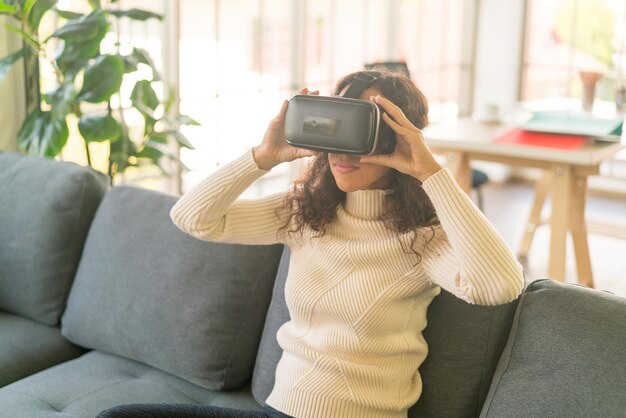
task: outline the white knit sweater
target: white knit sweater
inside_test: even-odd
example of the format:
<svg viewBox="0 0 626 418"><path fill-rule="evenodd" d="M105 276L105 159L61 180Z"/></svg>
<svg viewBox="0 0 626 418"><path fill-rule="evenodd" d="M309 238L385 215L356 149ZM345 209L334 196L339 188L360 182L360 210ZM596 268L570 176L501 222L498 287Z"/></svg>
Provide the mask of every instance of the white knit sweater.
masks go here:
<svg viewBox="0 0 626 418"><path fill-rule="evenodd" d="M286 219L282 208L284 193L257 200L237 200L238 196L266 171L259 169L250 152L218 170L181 198L170 212L176 225L187 233L204 240L252 244L286 243L292 251L285 289L285 296L291 319L278 330L277 339L284 352L276 370L276 383L267 400L269 405L289 415L300 418L402 418L421 395L422 384L418 368L425 359L428 349L422 333L427 323L426 308L442 288L470 303L490 305L504 303L517 297L523 288L522 269L497 232L460 188L445 168L424 181L423 187L433 203L441 223L417 265L415 254L405 252L400 242L410 245L412 234L402 235L389 231L378 217L382 213L385 190L367 190L348 193L345 204L337 209L337 217L322 238L314 238L315 232L306 228L303 236L292 237L280 231Z"/></svg>

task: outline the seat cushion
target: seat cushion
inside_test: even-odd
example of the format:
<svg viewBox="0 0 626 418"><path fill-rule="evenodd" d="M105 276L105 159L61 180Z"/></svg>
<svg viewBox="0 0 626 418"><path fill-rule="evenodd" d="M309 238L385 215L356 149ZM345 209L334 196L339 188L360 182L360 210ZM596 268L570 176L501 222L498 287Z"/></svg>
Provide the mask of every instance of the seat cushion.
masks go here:
<svg viewBox="0 0 626 418"><path fill-rule="evenodd" d="M56 366L7 386L0 388L0 418L27 417L31 418L56 417L76 417L93 418L101 411L120 404L135 403L199 403L238 408L258 409L259 405L254 400L248 387L232 392L220 392L207 390L170 374L134 361L96 351L92 351L79 358Z"/></svg>
<svg viewBox="0 0 626 418"><path fill-rule="evenodd" d="M626 406L626 299L608 293L579 286L541 279L529 285L519 304L510 336L498 366L481 417L521 416L548 416L571 417L575 416L612 417L624 416Z"/></svg>
<svg viewBox="0 0 626 418"><path fill-rule="evenodd" d="M83 354L83 350L63 338L59 328L47 326L26 318L6 313L0 311L0 387L4 386L17 380L57 364L77 357Z"/></svg>
<svg viewBox="0 0 626 418"><path fill-rule="evenodd" d="M423 334L429 346L429 355L419 369L423 383L423 392L418 402L409 411L409 417L462 417L478 415L487 395L490 383L500 355L506 343L517 301L498 306L481 306L471 305L442 290L428 308L428 325ZM279 327L290 319L284 297L284 286L288 270L289 250L285 249L276 279L272 302L269 309L252 380L252 392L258 402L263 403L273 388L276 367L282 352L276 340L276 333Z"/></svg>
<svg viewBox="0 0 626 418"><path fill-rule="evenodd" d="M198 240L180 231L171 221L169 212L176 200L174 196L143 189L119 186L107 193L94 219L62 322L62 332L70 340L81 346L123 356L153 366L211 389L230 389L240 387L250 379L283 245L265 246L252 246L212 243Z"/></svg>
<svg viewBox="0 0 626 418"><path fill-rule="evenodd" d="M87 233L97 207L107 187L107 178L90 169L71 163L64 163L45 158L28 157L15 153L0 153L0 309L12 313L18 314L48 325L57 325L65 305L70 286L74 277Z"/></svg>

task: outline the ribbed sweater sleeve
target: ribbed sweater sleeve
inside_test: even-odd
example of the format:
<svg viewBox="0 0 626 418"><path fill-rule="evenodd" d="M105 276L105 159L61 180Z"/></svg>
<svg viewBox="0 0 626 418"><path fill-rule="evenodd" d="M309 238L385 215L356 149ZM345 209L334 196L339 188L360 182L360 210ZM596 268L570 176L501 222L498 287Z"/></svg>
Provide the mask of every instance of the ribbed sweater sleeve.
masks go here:
<svg viewBox="0 0 626 418"><path fill-rule="evenodd" d="M237 199L244 190L268 171L259 169L253 157L252 152L248 152L210 175L178 200L169 214L176 226L186 233L203 240L245 244L271 244L279 242L277 232L283 224L277 212L282 206L284 195L280 194L253 200Z"/></svg>
<svg viewBox="0 0 626 418"><path fill-rule="evenodd" d="M423 187L433 203L443 230L438 232L447 235L447 239L436 239L426 248L430 255L424 258L424 268L431 281L470 303L485 305L493 305L505 303L514 299L519 295L524 285L523 269L509 249L500 235L454 180L449 170L443 169L430 177L423 183Z"/></svg>

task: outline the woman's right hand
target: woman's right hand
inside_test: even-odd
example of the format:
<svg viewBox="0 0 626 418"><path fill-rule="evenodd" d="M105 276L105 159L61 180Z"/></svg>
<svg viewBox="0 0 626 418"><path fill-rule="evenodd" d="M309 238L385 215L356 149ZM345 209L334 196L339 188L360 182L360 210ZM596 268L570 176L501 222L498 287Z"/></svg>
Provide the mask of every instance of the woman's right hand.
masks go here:
<svg viewBox="0 0 626 418"><path fill-rule="evenodd" d="M285 100L278 115L270 122L261 143L253 148L253 155L257 164L260 169L269 170L280 163L292 161L303 157L317 155L315 151L294 147L286 142L284 130L285 117L289 101ZM297 94L319 94L319 91L309 92L307 88L303 88Z"/></svg>

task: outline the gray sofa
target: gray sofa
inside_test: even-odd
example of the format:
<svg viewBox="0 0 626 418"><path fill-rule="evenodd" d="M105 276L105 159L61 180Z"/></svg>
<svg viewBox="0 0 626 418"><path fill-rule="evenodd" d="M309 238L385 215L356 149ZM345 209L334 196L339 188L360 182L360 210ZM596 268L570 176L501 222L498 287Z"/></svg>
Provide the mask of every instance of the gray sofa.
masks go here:
<svg viewBox="0 0 626 418"><path fill-rule="evenodd" d="M289 318L282 293L290 254L283 246L244 246L202 242L180 232L168 218L176 197L142 189L122 186L108 188L106 179L91 170L65 163L0 152L0 417L93 417L106 408L122 403L165 402L205 403L240 408L259 408L271 389L280 350L274 338L277 328ZM421 368L423 395L409 413L409 417L598 416L626 416L626 300L607 293L545 280L530 283L522 297L510 304L493 307L471 306L444 292L430 305L425 335L430 353Z"/></svg>

